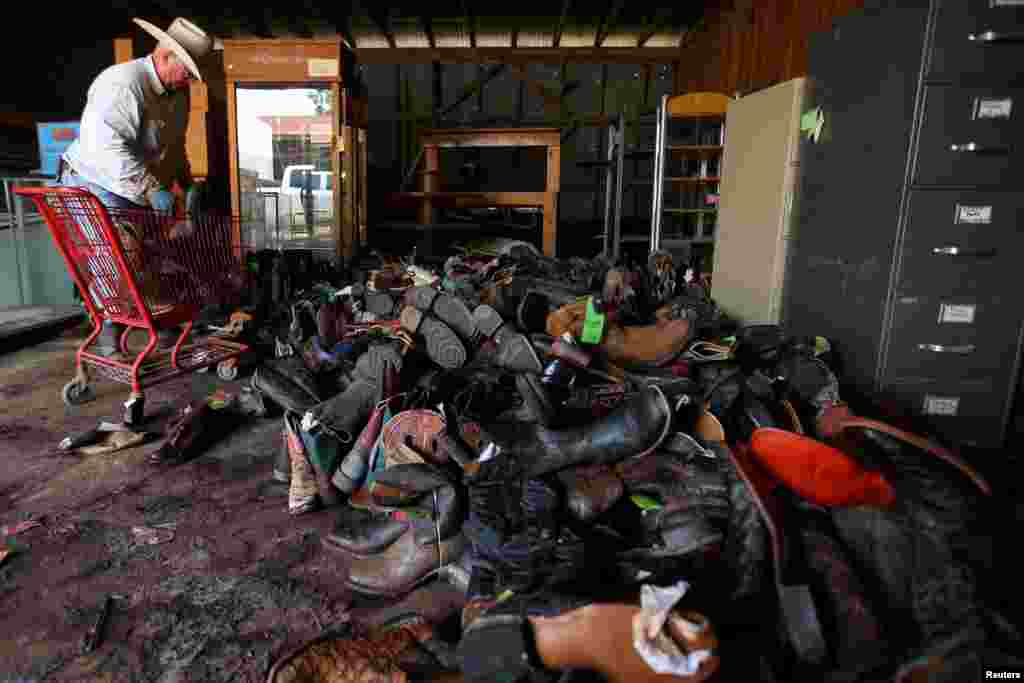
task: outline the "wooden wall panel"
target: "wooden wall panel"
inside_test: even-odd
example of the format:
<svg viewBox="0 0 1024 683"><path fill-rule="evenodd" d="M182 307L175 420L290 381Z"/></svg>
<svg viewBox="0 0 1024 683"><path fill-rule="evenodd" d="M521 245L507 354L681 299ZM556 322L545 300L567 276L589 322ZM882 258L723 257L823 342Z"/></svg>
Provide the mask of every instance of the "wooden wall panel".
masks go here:
<svg viewBox="0 0 1024 683"><path fill-rule="evenodd" d="M749 93L806 74L808 69L808 42L810 34L829 29L833 20L858 9L863 5L863 0L772 0L754 3L743 0L724 0L723 7L709 10L703 26L687 39L680 52L676 80L676 92L711 91L732 95Z"/></svg>

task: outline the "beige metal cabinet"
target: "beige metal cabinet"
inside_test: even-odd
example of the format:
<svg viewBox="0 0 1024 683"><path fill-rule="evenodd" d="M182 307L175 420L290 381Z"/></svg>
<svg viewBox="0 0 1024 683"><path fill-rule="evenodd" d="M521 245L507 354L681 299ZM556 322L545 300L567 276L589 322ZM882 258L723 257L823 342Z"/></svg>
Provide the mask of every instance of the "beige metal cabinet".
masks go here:
<svg viewBox="0 0 1024 683"><path fill-rule="evenodd" d="M804 101L805 78L797 78L730 102L727 114L729 129L724 152L718 227L713 274L712 296L726 312L745 324L779 323L788 245L790 235L792 200L799 164L799 123Z"/></svg>

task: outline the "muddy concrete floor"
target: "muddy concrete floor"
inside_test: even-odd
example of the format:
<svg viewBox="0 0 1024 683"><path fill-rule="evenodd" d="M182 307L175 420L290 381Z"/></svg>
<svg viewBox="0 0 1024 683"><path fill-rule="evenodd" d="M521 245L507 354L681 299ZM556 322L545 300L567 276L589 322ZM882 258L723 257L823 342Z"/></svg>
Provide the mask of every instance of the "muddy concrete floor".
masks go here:
<svg viewBox="0 0 1024 683"><path fill-rule="evenodd" d="M61 387L74 375L74 356L82 331L75 328L52 340L0 356L0 526L36 519L41 525L0 540L12 552L0 565L0 681L262 681L275 658L326 631L370 624L413 608L435 620L450 618L459 608L459 593L443 583L430 584L398 602L365 602L345 589L346 559L322 549L320 537L332 527L335 513L330 510L292 518L287 511L287 488L271 481L272 460L280 444L281 417L253 418L223 425L224 435L194 460L172 467L151 465L146 457L160 446L161 439L114 454L87 457L60 452L56 446L67 434L94 428L100 420L119 422L129 388L103 380L95 382L96 401L70 409L60 401ZM210 373L188 375L146 391L146 429L161 433L179 408L220 388L237 391L247 377L225 383ZM109 596L111 609L100 647L82 655L81 643ZM156 529L169 541L154 545L139 541L133 527Z"/></svg>

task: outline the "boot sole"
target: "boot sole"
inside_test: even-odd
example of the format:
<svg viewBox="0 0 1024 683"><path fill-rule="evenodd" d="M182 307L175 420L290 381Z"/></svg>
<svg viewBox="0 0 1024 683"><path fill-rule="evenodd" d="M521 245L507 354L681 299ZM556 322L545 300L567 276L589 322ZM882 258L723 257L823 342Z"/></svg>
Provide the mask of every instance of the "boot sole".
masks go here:
<svg viewBox="0 0 1024 683"><path fill-rule="evenodd" d="M400 319L403 328L422 337L426 343L426 351L429 358L443 368L451 370L461 368L466 363L468 356L466 349L458 335L445 323L411 306L407 306L402 312Z"/></svg>
<svg viewBox="0 0 1024 683"><path fill-rule="evenodd" d="M465 341L472 342L477 335L477 329L476 322L472 313L462 300L454 296L442 293L435 298L431 312L442 322L447 325Z"/></svg>
<svg viewBox="0 0 1024 683"><path fill-rule="evenodd" d="M494 336L505 323L498 311L486 304L483 304L474 309L473 316L477 332L483 336L489 338Z"/></svg>

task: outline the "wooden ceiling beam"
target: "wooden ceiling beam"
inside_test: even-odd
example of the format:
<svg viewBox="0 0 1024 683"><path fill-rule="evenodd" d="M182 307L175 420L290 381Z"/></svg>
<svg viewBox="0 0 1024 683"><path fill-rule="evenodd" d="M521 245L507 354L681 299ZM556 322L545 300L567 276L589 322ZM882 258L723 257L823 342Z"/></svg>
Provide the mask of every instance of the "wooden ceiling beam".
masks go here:
<svg viewBox="0 0 1024 683"><path fill-rule="evenodd" d="M388 15L383 13L379 10L371 10L368 13L372 21L378 26L388 43L389 47L393 49L397 47L396 41L390 23Z"/></svg>
<svg viewBox="0 0 1024 683"><path fill-rule="evenodd" d="M436 39L433 30L431 16L427 14L419 14L419 19L422 29L427 37L430 48L436 48Z"/></svg>

